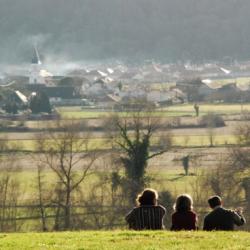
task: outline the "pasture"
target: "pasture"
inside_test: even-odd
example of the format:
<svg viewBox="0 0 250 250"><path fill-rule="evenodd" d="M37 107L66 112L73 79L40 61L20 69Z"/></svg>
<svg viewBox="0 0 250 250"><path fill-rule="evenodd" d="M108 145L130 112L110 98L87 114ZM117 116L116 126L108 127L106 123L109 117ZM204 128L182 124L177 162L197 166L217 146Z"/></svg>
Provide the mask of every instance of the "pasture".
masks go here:
<svg viewBox="0 0 250 250"><path fill-rule="evenodd" d="M189 193L193 195L195 192L195 182L198 176L203 175L203 170L212 169L217 165L220 157L224 156L228 151L224 148L212 148L208 149L204 148L191 148L182 150L174 149L149 161L146 173L151 179L151 183L150 186L155 189L164 191L168 190L175 197L181 193ZM23 203L29 203L30 198L37 194L37 167L36 156L32 154L20 154L16 161L16 165L19 170L15 175L20 181L23 192ZM97 159L93 169L94 173L85 179L81 186L81 189L87 191L86 194L90 193L99 183L100 179L105 178L109 179L112 172L117 167L111 161L108 155L103 154ZM50 168L46 168L43 174L43 178L47 186L53 185L55 179L55 175ZM190 163L190 175L185 176L181 161L181 157L188 154L191 156ZM81 170L81 164L80 166L75 167L76 173ZM106 185L110 187L111 182L106 182ZM166 204L164 205L172 206L172 204Z"/></svg>
<svg viewBox="0 0 250 250"><path fill-rule="evenodd" d="M173 146L178 147L206 147L210 146L209 135L204 134L206 135L177 135L172 136L173 144ZM88 139L88 148L91 150L107 150L112 148L112 146L110 142L108 142L108 138L103 137L105 138L99 137L101 138L94 138ZM36 139L9 139L10 144L14 145L18 145L19 150L22 151L34 152L35 150ZM214 142L214 146L224 146L230 144L235 144L236 142L236 138L232 135L214 135L213 138ZM160 137L161 136L155 136L152 140L152 145L158 145Z"/></svg>
<svg viewBox="0 0 250 250"><path fill-rule="evenodd" d="M235 118L231 115L237 115L241 109L240 105L201 105L202 112L205 113L211 109L216 112L223 113L226 120L226 126L212 129L197 127L191 127L188 125L197 124L198 120L194 115L193 105L180 105L169 107L170 112L177 114L185 113L185 116L180 116L181 122L189 126L171 129L171 134L173 145L172 150L149 161L146 173L150 180L150 187L154 188L160 192L168 191L173 198L182 193L190 193L195 199L199 177L203 176L204 172L217 166L221 158L227 154L227 147L238 142L234 134L235 128L244 123ZM98 129L92 131L89 140L88 150L92 150L97 149L101 151L101 157L96 161L93 173L84 180L78 191L85 193L79 202L84 205L92 195L100 196L105 192L105 198L108 197L106 191L111 189L111 173L117 167L106 156L112 147L111 143L105 131L99 128L105 118L111 114L107 112L98 112L84 111L77 107L70 108L60 108L64 118L69 118L71 114L74 114L73 119L79 119L79 121L87 122L90 127L99 126ZM37 163L35 159L39 153L35 151L36 133L46 133L47 121L26 121L25 126L31 130L24 132L4 132L0 133L0 139L4 140L7 138L10 143L18 146L18 158L15 163L18 170L12 177L19 180L20 186L19 204L30 204L38 202L37 173ZM53 188L57 179L52 170L47 168L43 173L43 181L48 189ZM164 142L164 135L168 134L169 130L162 127L161 130L155 133L152 138L151 145L156 146ZM25 231L40 230L39 221L39 216L37 221L32 220L23 223L21 227L21 231ZM181 159L186 155L190 155L190 175L185 177ZM158 118L161 115L166 122L169 118L169 110L164 111L156 111L153 115ZM205 212L207 212L207 206L202 202L202 207L197 208L200 204L195 204L202 219ZM173 200L162 204L168 208L168 220L172 208ZM123 211L119 216L123 224L118 228L124 228ZM80 138L86 138L87 132L82 131L79 135ZM27 211L22 210L18 216L26 216ZM49 121L50 127L55 128L55 121ZM210 142L212 136L214 147L210 147ZM76 175L80 170L80 166L76 166ZM250 105L246 104L245 107L250 109ZM120 115L128 115L121 112ZM120 170L121 175L125 174ZM92 113L90 118L88 113Z"/></svg>
<svg viewBox="0 0 250 250"><path fill-rule="evenodd" d="M110 111L104 111L106 110L100 111L90 110L86 109L82 110L81 107L60 107L56 109L62 117L64 119L74 118L75 119L90 118L88 119L95 118L102 118L110 116L114 112ZM200 114L203 115L212 112L218 114L239 114L243 111L248 112L250 111L250 104L238 104L200 104ZM177 105L169 106L164 108L160 108L154 111L153 115L156 117L161 117L184 116L195 116L195 112L192 104L183 104L181 105ZM122 116L128 115L127 112L115 112ZM133 114L133 112L130 113Z"/></svg>

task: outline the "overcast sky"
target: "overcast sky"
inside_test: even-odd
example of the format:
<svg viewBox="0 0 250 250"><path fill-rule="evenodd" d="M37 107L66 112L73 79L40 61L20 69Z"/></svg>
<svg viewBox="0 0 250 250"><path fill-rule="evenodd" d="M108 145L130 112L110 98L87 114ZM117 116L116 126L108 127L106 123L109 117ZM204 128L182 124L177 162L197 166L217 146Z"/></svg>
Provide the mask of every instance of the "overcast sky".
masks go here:
<svg viewBox="0 0 250 250"><path fill-rule="evenodd" d="M33 44L37 44L47 60L54 60L59 57L68 60L95 60L99 61L113 59L140 61L153 58L165 62L174 62L180 60L192 60L196 61L211 60L223 60L229 57L240 60L248 60L250 56L250 32L249 25L250 19L249 14L250 0L114 0L0 0L0 62L27 62L31 58Z"/></svg>

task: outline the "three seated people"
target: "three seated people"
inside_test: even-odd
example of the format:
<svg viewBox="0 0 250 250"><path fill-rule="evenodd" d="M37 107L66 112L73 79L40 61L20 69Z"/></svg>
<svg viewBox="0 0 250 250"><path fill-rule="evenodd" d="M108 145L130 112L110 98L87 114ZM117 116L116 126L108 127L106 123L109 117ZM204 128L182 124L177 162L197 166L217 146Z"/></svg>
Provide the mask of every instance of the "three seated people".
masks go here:
<svg viewBox="0 0 250 250"><path fill-rule="evenodd" d="M156 190L147 188L140 194L139 194L136 200L138 205L128 213L125 218L128 224L130 229L139 230L159 230L164 229L164 217L166 213L166 209L162 206L158 204L158 194ZM208 203L212 211L205 216L204 221L203 230L209 231L216 230L234 230L234 225L241 226L247 222L242 214L242 209L240 208L234 211L226 209L222 206L222 199L218 196L213 196L208 199ZM172 215L172 224L170 229L175 231L182 230L197 230L198 228L197 224L198 220L197 214L193 210L193 202L191 196L186 194L178 196L174 205L174 212Z"/></svg>

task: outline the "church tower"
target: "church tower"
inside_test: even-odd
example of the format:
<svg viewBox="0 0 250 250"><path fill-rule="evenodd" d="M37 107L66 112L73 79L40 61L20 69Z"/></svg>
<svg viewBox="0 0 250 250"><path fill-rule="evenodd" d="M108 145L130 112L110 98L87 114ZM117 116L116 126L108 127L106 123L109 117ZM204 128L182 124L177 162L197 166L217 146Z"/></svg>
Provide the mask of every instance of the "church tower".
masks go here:
<svg viewBox="0 0 250 250"><path fill-rule="evenodd" d="M34 48L34 52L31 64L30 74L29 81L30 84L45 84L45 80L43 76L41 76L41 72L42 62L41 62L39 54L36 45Z"/></svg>

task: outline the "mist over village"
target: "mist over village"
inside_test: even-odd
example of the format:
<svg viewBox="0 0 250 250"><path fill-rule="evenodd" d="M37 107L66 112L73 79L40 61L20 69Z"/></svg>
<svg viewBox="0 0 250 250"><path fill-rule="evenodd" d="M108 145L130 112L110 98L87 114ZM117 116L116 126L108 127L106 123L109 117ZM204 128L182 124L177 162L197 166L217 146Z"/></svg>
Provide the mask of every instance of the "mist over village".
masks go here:
<svg viewBox="0 0 250 250"><path fill-rule="evenodd" d="M243 0L218 1L214 0L157 0L153 1L137 0L52 0L0 0L0 240L0 249L157 249L223 249L230 250L249 249L250 243L250 122L250 31L248 27L250 2Z"/></svg>

